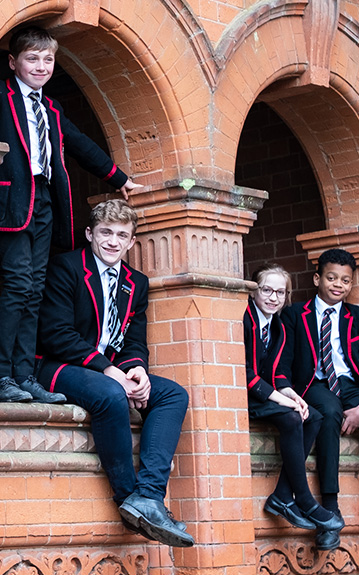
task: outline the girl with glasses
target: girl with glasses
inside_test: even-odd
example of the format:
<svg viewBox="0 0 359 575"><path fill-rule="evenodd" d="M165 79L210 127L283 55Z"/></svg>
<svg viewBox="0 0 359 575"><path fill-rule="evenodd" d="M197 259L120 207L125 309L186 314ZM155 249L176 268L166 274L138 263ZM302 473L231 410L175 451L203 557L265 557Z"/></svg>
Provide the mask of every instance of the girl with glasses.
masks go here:
<svg viewBox="0 0 359 575"><path fill-rule="evenodd" d="M274 264L267 264L256 270L251 278L259 287L249 296L249 301L244 317L244 335L246 355L246 370L248 393L249 416L253 419L261 419L279 430L282 469L274 492L268 498L264 507L266 511L282 517L294 526L306 529L334 530L339 520L333 513L320 506L313 497L309 489L306 475L305 462L321 425L322 415L308 404L293 390L290 382L278 371L278 365L285 342L285 330L279 316L284 305L290 305L292 285L290 275L281 266Z"/></svg>

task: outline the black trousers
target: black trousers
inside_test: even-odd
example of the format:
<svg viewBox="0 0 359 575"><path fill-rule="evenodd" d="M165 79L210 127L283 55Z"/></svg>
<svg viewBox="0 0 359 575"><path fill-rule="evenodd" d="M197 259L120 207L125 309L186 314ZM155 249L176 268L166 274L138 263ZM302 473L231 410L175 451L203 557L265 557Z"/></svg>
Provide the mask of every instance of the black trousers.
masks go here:
<svg viewBox="0 0 359 575"><path fill-rule="evenodd" d="M308 404L314 407L323 415L323 419L321 427L316 439L317 467L321 493L339 493L339 463L340 441L341 428L343 419L343 410L359 406L359 388L357 384L349 378L343 376L339 378L341 394L339 397L329 390L328 384L326 379L321 380L315 379L309 388L304 397Z"/></svg>
<svg viewBox="0 0 359 575"><path fill-rule="evenodd" d="M36 177L34 210L31 220L27 228L19 232L0 232L0 270L2 287L0 298L0 323L2 335L0 339L0 377L7 376L26 376L33 373L35 360L38 314L43 292L52 233L52 215L50 193L44 178Z"/></svg>

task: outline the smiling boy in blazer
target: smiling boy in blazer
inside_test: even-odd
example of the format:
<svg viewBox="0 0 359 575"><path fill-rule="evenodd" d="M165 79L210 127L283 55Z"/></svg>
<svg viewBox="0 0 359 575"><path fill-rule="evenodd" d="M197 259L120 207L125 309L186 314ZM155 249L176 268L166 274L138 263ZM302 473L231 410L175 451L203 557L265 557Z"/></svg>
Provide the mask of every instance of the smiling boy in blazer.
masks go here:
<svg viewBox="0 0 359 575"><path fill-rule="evenodd" d="M125 526L147 537L169 545L188 547L194 544L192 536L185 532L186 525L173 519L163 504L173 456L178 442L188 402L188 393L175 382L159 376L148 375L148 352L146 338L146 311L148 300L148 278L125 262L123 258L134 244L137 215L123 200L109 200L98 205L91 211L90 226L85 230L89 245L85 248L57 256L50 261L39 323L39 338L44 356L39 363L38 380L49 390L66 394L70 402L81 406L91 414L92 433L102 465L108 477ZM136 478L132 458L132 441L129 416L129 406L139 410L143 419L140 453L140 468Z"/></svg>
<svg viewBox="0 0 359 575"><path fill-rule="evenodd" d="M308 404L316 408L323 416L322 426L316 440L317 466L323 506L341 516L338 504L339 483L338 479L339 461L340 434L350 434L359 427L359 307L345 302L351 290L356 264L354 257L347 251L340 249L330 249L321 254L313 281L318 290L315 298L304 303L296 303L284 309L281 318L286 328L287 340L280 362L280 370L292 383L297 393L303 397ZM316 539L318 549L334 549L340 544L339 531L318 531Z"/></svg>
<svg viewBox="0 0 359 575"><path fill-rule="evenodd" d="M45 30L33 26L17 30L9 41L9 65L14 75L5 81L0 81L0 141L8 142L10 150L0 167L0 271L1 277L0 320L3 336L0 340L0 401L27 401L32 400L54 403L67 401L63 395L47 393L37 382L33 373L34 368L38 312L42 296L51 240L58 247L72 250L74 246L72 201L70 181L64 162L64 151L76 159L83 168L117 188L126 199L127 192L138 186L129 180L104 151L66 118L59 103L43 94L43 88L53 73L58 42Z"/></svg>

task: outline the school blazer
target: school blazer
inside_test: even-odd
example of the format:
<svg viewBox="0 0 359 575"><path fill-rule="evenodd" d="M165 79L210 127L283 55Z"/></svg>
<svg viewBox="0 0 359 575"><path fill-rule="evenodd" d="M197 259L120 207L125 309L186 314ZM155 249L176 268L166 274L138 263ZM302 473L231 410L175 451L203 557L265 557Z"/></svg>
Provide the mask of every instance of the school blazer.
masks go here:
<svg viewBox="0 0 359 575"><path fill-rule="evenodd" d="M47 386L52 391L55 387L57 375L66 364L80 366L101 372L110 365L114 365L127 372L132 367L141 365L148 371L148 351L146 337L146 311L148 303L148 278L122 261L117 293L119 315L123 337L122 348L118 353L108 347L104 356L97 349L101 337L104 312L103 293L99 272L90 247L88 247L56 256L50 260L45 290L39 318L39 343L40 357L38 372L39 381L46 381Z"/></svg>
<svg viewBox="0 0 359 575"><path fill-rule="evenodd" d="M246 356L246 368L247 386L249 398L252 396L262 402L266 401L274 389L280 389L286 387L291 387L290 381L282 374L278 368L279 361L281 356L286 339L285 329L278 315L274 314L271 324L271 340L266 354L261 337L259 319L254 305L250 297L247 308L244 315L244 336Z"/></svg>
<svg viewBox="0 0 359 575"><path fill-rule="evenodd" d="M68 174L64 164L64 152L75 158L83 168L117 188L122 188L128 177L117 168L107 154L89 138L78 130L76 126L65 117L62 107L57 101L43 95L42 102L46 107L50 128L49 135L52 147L52 156L51 161L52 175L50 188L53 206L53 244L66 249L73 249L73 221L71 188ZM5 81L0 81L0 140L9 144L10 152L5 155L3 163L0 167L0 231L18 232L26 229L31 219L34 205L35 185L31 169L30 154L30 141L25 107L22 95L16 79L13 77Z"/></svg>
<svg viewBox="0 0 359 575"><path fill-rule="evenodd" d="M285 375L290 378L297 393L304 396L314 379L319 360L319 341L315 305L315 298L305 303L296 303L284 309L281 315L287 334L287 342L280 360L280 368ZM348 303L343 303L339 315L339 328L340 338L345 360L350 369L357 384L359 384L359 307Z"/></svg>

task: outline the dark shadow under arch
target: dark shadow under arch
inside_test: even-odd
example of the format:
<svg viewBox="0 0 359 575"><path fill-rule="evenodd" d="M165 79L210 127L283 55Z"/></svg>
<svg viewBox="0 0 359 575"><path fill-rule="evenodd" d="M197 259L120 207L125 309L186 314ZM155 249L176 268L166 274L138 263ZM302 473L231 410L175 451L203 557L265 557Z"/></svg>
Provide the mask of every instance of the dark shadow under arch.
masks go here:
<svg viewBox="0 0 359 575"><path fill-rule="evenodd" d="M245 278L249 279L257 266L264 262L276 262L281 264L293 275L294 301L303 300L312 296L314 292L312 278L314 269L300 245L295 238L299 234L325 229L325 220L322 203L317 183L311 166L299 142L285 123L266 103L255 103L250 110L243 128L237 154L235 178L235 184L269 191L269 198L258 214L258 218L249 234L243 240Z"/></svg>

